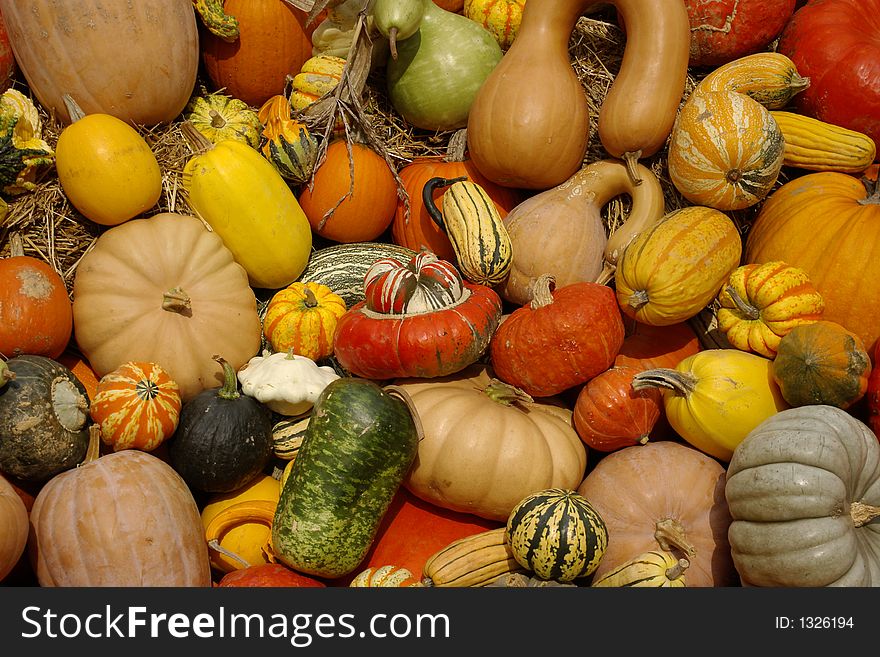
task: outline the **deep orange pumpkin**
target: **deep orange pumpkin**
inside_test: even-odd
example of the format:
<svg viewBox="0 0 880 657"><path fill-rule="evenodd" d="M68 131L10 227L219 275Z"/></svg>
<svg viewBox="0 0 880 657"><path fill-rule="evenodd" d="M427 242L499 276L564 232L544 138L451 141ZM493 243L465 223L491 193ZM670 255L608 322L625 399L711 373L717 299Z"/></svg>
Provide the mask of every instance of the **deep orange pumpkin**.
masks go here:
<svg viewBox="0 0 880 657"><path fill-rule="evenodd" d="M67 348L56 360L70 369L75 376L85 387L89 401L94 400L97 390L97 386L100 378L92 368L86 359L77 351L72 348Z"/></svg>
<svg viewBox="0 0 880 657"><path fill-rule="evenodd" d="M576 398L573 410L573 421L575 429L583 442L589 447L601 452L609 452L629 446L646 444L662 413L663 403L661 390L655 389L632 390L632 378L641 370L630 366L615 366L601 373L586 383Z"/></svg>
<svg viewBox="0 0 880 657"><path fill-rule="evenodd" d="M72 304L64 281L55 269L43 260L25 255L14 255L0 260L0 353L7 358L28 354L57 358L67 347L72 331Z"/></svg>
<svg viewBox="0 0 880 657"><path fill-rule="evenodd" d="M698 336L688 323L684 322L676 324L661 326L649 325L625 316L624 318L625 336L623 344L614 362L615 366L628 365L640 369L665 368L674 368L681 360L700 351L701 347Z"/></svg>
<svg viewBox="0 0 880 657"><path fill-rule="evenodd" d="M102 441L117 451L128 449L137 449L150 452L172 436L177 427L182 403L179 386L163 368L157 364L148 362L126 362L100 379L89 409L92 420L100 426Z"/></svg>
<svg viewBox="0 0 880 657"><path fill-rule="evenodd" d="M326 583L297 572L279 563L264 563L226 573L217 584L217 587L287 587L326 588Z"/></svg>
<svg viewBox="0 0 880 657"><path fill-rule="evenodd" d="M304 186L298 200L315 234L335 242L348 243L371 241L381 236L389 227L393 219L398 199L397 184L391 169L383 157L367 145L351 141L351 159L344 139L338 139L329 144L325 157L315 172L312 184Z"/></svg>
<svg viewBox="0 0 880 657"><path fill-rule="evenodd" d="M489 347L491 362L497 378L524 391L535 398L554 395L586 382L610 367L623 344L625 333L622 317L614 292L610 287L590 282L573 283L554 290L551 277L541 275L536 282L533 301L515 310L498 328L493 335Z"/></svg>
<svg viewBox="0 0 880 657"><path fill-rule="evenodd" d="M502 219L523 199L519 190L499 185L489 180L478 171L472 161L465 157L458 158L448 155L444 157L419 157L401 169L398 175L408 196L409 212L407 216L405 199L399 199L391 228L393 243L418 251L424 246L443 259L454 263L456 256L448 236L432 219L422 200L422 191L428 180L435 177L453 179L465 176L471 181L481 186L493 201ZM445 188L439 187L432 192L435 203L439 208Z"/></svg>
<svg viewBox="0 0 880 657"><path fill-rule="evenodd" d="M299 72L304 62L312 56L311 34L319 23L320 18L307 25L307 13L282 0L226 0L222 3L225 13L238 19L239 35L236 40L228 42L211 33L200 22L200 48L206 73L216 88L225 88L227 94L239 99L256 108L260 107L272 96L283 92L287 75L294 75Z"/></svg>

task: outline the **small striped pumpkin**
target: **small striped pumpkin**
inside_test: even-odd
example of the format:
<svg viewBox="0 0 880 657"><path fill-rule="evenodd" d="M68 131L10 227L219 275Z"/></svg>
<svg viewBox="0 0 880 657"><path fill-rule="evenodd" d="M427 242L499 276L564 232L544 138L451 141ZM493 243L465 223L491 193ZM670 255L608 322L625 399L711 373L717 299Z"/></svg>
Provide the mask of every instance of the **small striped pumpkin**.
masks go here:
<svg viewBox="0 0 880 657"><path fill-rule="evenodd" d="M427 251L422 251L405 264L393 258L378 259L367 272L364 283L366 308L377 313L400 315L436 311L455 304L463 298L465 291L462 279L454 265Z"/></svg>
<svg viewBox="0 0 880 657"><path fill-rule="evenodd" d="M128 449L136 449L147 452L154 450L174 433L177 427L182 403L179 386L162 367L154 363L130 361L105 375L98 382L95 396L90 405L89 411L92 419L100 428L102 441L117 451Z"/></svg>
<svg viewBox="0 0 880 657"><path fill-rule="evenodd" d="M489 31L499 44L502 50L506 51L514 41L520 25L526 0L465 0L462 14Z"/></svg>
<svg viewBox="0 0 880 657"><path fill-rule="evenodd" d="M766 108L745 94L729 91L693 93L681 109L672 130L668 151L668 171L675 188L691 203L727 211L743 209L755 205L768 194L776 182L783 163L784 137L774 118Z"/></svg>
<svg viewBox="0 0 880 657"><path fill-rule="evenodd" d="M385 565L378 567L369 567L359 573L350 583L349 587L385 587L389 588L408 587L420 587L424 585L407 569L393 565Z"/></svg>
<svg viewBox="0 0 880 657"><path fill-rule="evenodd" d="M291 350L296 354L318 361L333 354L333 338L338 318L347 311L347 306L342 298L325 285L314 282L295 282L275 293L268 303L263 321L263 332L275 352L287 352Z"/></svg>
<svg viewBox="0 0 880 657"><path fill-rule="evenodd" d="M516 561L542 579L569 582L589 575L596 570L607 548L608 534L605 523L587 499L575 491L558 488L550 488L528 495L513 508L507 521L506 532L510 547Z"/></svg>
<svg viewBox="0 0 880 657"><path fill-rule="evenodd" d="M677 557L668 551L653 550L644 553L607 572L592 582L591 587L634 587L657 588L681 588L686 586L685 572L691 563L686 559Z"/></svg>

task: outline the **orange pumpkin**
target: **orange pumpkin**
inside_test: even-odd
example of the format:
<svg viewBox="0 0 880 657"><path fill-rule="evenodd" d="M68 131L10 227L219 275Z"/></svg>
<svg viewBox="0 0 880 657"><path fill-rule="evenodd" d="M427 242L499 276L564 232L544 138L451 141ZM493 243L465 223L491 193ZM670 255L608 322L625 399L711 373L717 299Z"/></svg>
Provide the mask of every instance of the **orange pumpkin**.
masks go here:
<svg viewBox="0 0 880 657"><path fill-rule="evenodd" d="M391 169L383 157L367 145L338 139L328 145L324 159L315 172L312 183L303 189L298 200L314 232L321 237L341 243L350 243L375 240L391 225L397 205L397 184ZM351 158L347 147L351 146Z"/></svg>
<svg viewBox="0 0 880 657"><path fill-rule="evenodd" d="M333 338L338 320L347 310L344 300L325 285L315 282L295 282L286 288L275 293L269 302L263 322L263 332L275 352L286 352L292 349L295 354L307 357L315 361L328 357L333 353Z"/></svg>
<svg viewBox="0 0 880 657"><path fill-rule="evenodd" d="M128 361L100 379L89 409L92 420L100 426L102 441L117 451L128 449L138 449L149 452L156 448L173 434L177 426L182 403L179 386L162 367L154 363Z"/></svg>
<svg viewBox="0 0 880 657"><path fill-rule="evenodd" d="M683 359L700 351L701 347L697 334L687 322L660 326L642 323L628 317L624 317L625 336L624 341L614 361L614 366L631 366L640 369L649 369L662 367L673 368Z"/></svg>
<svg viewBox="0 0 880 657"><path fill-rule="evenodd" d="M876 284L880 276L880 193L875 183L868 183L868 188L856 177L840 172L817 172L794 178L777 189L763 204L749 231L745 246L744 263L759 263L780 260L804 270L825 301L823 319L836 322L857 334L871 353L880 335L880 285Z"/></svg>
<svg viewBox="0 0 880 657"><path fill-rule="evenodd" d="M216 88L226 88L226 93L258 109L272 96L283 92L287 75L298 72L305 61L312 56L311 34L317 26L319 19L307 25L307 13L282 0L225 0L222 7L225 13L237 18L239 35L233 40L227 41L204 28L200 29L200 45L205 71Z"/></svg>
<svg viewBox="0 0 880 657"><path fill-rule="evenodd" d="M28 511L22 499L13 487L4 477L0 474L0 524L4 528L0 535L0 581L4 580L9 573L14 569L24 551L28 536Z"/></svg>
<svg viewBox="0 0 880 657"><path fill-rule="evenodd" d="M28 354L57 358L67 346L72 332L72 305L63 279L52 266L40 259L24 255L14 255L0 260L0 353L7 358Z"/></svg>
<svg viewBox="0 0 880 657"><path fill-rule="evenodd" d="M847 409L861 399L866 393L872 368L870 358L858 336L837 323L823 320L797 326L781 339L770 369L784 399L792 406L821 404Z"/></svg>
<svg viewBox="0 0 880 657"><path fill-rule="evenodd" d="M447 234L434 222L422 200L422 192L427 181L435 177L454 179L464 176L484 189L493 201L502 219L520 202L522 194L516 189L499 185L489 180L478 171L472 161L462 153L449 152L445 157L422 156L400 169L399 176L408 199L408 213L406 199L399 198L391 228L393 243L419 251L423 246L442 259L455 263L456 256ZM445 189L437 187L432 193L435 204L439 207Z"/></svg>
<svg viewBox="0 0 880 657"><path fill-rule="evenodd" d="M94 400L97 390L97 386L100 378L85 358L77 351L73 348L69 346L56 360L60 363L68 368L86 389L88 400Z"/></svg>

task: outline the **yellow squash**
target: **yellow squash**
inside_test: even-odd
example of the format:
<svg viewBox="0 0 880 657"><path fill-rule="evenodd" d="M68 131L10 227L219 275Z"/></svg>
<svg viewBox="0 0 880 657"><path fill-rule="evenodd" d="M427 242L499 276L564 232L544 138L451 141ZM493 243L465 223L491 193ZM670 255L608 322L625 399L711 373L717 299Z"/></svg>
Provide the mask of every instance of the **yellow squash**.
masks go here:
<svg viewBox="0 0 880 657"><path fill-rule="evenodd" d="M668 551L660 550L653 550L644 553L614 568L592 582L591 587L629 587L662 588L681 588L686 586L685 573L690 564L687 559L677 557Z"/></svg>
<svg viewBox="0 0 880 657"><path fill-rule="evenodd" d="M770 359L736 349L711 349L701 351L683 360L674 368L658 368L642 371L634 377L632 384L634 390L655 387L662 388L666 416L673 429L689 443L701 451L722 461L729 461L736 447L752 429L771 416L788 407L778 386L773 382Z"/></svg>
<svg viewBox="0 0 880 657"><path fill-rule="evenodd" d="M294 282L305 268L311 251L312 233L308 221L293 192L272 164L253 148L235 140L225 140L213 145L189 123L183 122L183 130L196 151L184 167L182 182L190 206L219 235L238 263L247 271L250 285L255 288L280 289Z"/></svg>

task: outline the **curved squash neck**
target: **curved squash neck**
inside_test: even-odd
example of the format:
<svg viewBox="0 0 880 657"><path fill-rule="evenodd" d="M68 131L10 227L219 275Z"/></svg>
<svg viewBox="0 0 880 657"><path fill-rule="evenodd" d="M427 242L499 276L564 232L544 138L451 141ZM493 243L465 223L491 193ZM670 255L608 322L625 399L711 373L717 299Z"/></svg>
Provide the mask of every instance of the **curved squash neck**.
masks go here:
<svg viewBox="0 0 880 657"><path fill-rule="evenodd" d="M600 0L582 0L578 2L567 2L559 0L529 0L529 10L523 11L519 31L508 52L523 50L533 56L550 51L563 51L568 61L568 40L558 38L558 34L570 34L578 20L591 6L601 4Z"/></svg>

